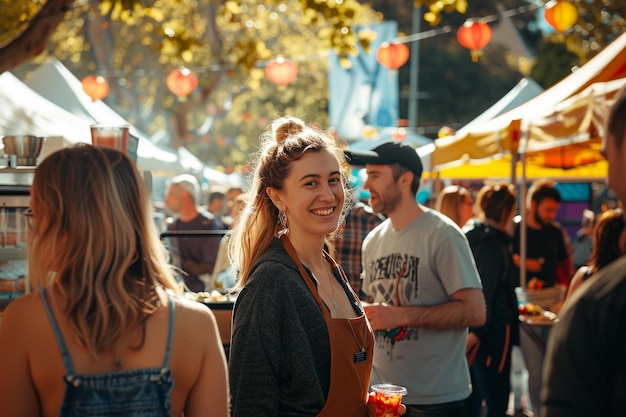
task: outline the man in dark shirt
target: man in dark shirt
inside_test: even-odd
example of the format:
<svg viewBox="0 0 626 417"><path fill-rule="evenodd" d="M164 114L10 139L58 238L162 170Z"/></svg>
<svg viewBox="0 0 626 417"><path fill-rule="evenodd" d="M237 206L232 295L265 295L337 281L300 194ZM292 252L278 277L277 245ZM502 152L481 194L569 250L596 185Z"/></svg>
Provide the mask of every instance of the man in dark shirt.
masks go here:
<svg viewBox="0 0 626 417"><path fill-rule="evenodd" d="M549 341L544 372L544 388L541 396L543 404L541 417L579 417L596 416L611 417L624 416L626 412L626 332L624 326L626 319L626 257L622 256L590 278L581 286L560 313L560 320L554 327ZM626 206L626 88L618 94L610 113L603 143L603 152L609 163L607 186L612 189L622 204Z"/></svg>
<svg viewBox="0 0 626 417"><path fill-rule="evenodd" d="M168 184L165 203L169 210L177 214L178 218L170 223L167 228L170 231L189 231L220 230L221 228L212 214L204 210L200 211L197 204L199 193L199 183L192 175L183 174L173 178ZM210 277L216 260L221 235L214 236L179 236L172 238L174 256L178 258L178 262L184 273L184 283L189 290L195 292L205 291L206 283L210 281Z"/></svg>
<svg viewBox="0 0 626 417"><path fill-rule="evenodd" d="M529 190L527 198L527 230L526 283L531 284L538 284L538 288L552 287L558 281L557 277L560 269L570 271L567 266L569 259L565 244L563 231L559 225L554 222L561 200L560 194L551 181L539 180L534 182ZM525 365L528 371L528 391L532 407L535 415L540 415L540 396L542 380L542 370L545 354L545 349L550 333L550 327L528 326L522 325L520 329L520 345ZM516 266L520 267L520 241L521 229L520 224L516 224L514 239L514 259ZM566 275L570 272L560 272ZM518 271L517 277L521 276Z"/></svg>
<svg viewBox="0 0 626 417"><path fill-rule="evenodd" d="M569 259L565 243L563 229L554 221L561 201L560 193L551 182L544 180L534 182L529 190L528 197L527 228L526 256L527 284L535 277L542 288L551 287L558 281L559 274L570 277L573 269L569 265ZM520 238L521 232L519 223L515 225L514 248L516 263L519 268Z"/></svg>

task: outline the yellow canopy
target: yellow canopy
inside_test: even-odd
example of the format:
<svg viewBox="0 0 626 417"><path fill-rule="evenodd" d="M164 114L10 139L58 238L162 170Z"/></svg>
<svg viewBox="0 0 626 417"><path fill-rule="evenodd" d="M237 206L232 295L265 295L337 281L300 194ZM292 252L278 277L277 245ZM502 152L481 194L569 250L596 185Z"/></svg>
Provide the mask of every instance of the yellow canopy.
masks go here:
<svg viewBox="0 0 626 417"><path fill-rule="evenodd" d="M550 165L550 160L546 160L546 155L539 154L527 155L526 168L526 177L531 180L541 178L551 178L559 182L575 180L598 181L605 179L608 172L607 164L604 159L596 159L592 162L588 162L584 164L579 164L566 168ZM443 169L424 174L433 178L467 180L473 179L478 180L492 179L508 181L512 179L512 158L510 154L499 158L481 163L473 161L457 166ZM598 150L584 150L578 155L571 153L564 153L565 158L578 158L583 157L585 162L591 160L586 156L589 151L594 153L593 159L600 155ZM515 178L520 178L522 174L522 162L516 162Z"/></svg>
<svg viewBox="0 0 626 417"><path fill-rule="evenodd" d="M592 163L601 159L598 146L580 147L580 143L599 141L607 114L615 95L626 83L626 67L626 32L601 52L579 69L552 87L525 103L477 127L458 135L436 140L434 150L430 156L430 169L439 173L439 178L510 178L512 173L511 162L512 155L523 153L528 155L527 177L561 176L568 177L589 174L592 179L606 174L606 168L596 162L593 167L579 168L580 163ZM554 171L554 168L540 171L541 165L533 167L531 155L557 147L566 163L558 166L566 169ZM575 156L584 150L584 157ZM595 152L595 156L589 156L589 152Z"/></svg>

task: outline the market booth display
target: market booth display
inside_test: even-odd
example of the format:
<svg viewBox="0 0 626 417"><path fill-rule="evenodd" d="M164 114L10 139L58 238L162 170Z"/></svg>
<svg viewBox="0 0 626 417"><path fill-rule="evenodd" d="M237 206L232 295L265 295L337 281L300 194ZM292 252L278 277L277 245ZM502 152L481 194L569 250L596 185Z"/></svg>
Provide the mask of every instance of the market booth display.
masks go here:
<svg viewBox="0 0 626 417"><path fill-rule="evenodd" d="M159 175L173 176L184 171L184 167L180 165L178 156L176 152L153 144L146 135L137 129L123 117L118 114L101 100L94 100L85 93L81 81L77 78L58 60L52 59L37 68L24 83L42 97L68 112L86 121L91 125L97 123L129 126L129 137L134 139L137 143L136 148L138 167L143 170L151 170L154 176ZM86 141L90 141L89 130L88 128Z"/></svg>
<svg viewBox="0 0 626 417"><path fill-rule="evenodd" d="M431 176L441 178L481 178L481 170L488 170L492 178L515 178L516 170L515 165L521 156L528 156L528 165L563 170L559 173L545 173L567 177L575 171L568 171L583 164L600 162L599 144L606 115L616 93L624 84L626 73L626 33L618 37L601 52L584 65L558 83L524 103L492 119L474 125L469 129L463 129L456 135L436 140L434 149L430 155ZM549 176L537 171L536 176ZM595 177L601 177L604 173L598 172ZM446 170L457 168L454 172Z"/></svg>
<svg viewBox="0 0 626 417"><path fill-rule="evenodd" d="M0 167L0 319L2 310L14 299L28 292L30 287L26 270L26 247L29 231L27 211L29 206L29 189L33 179L35 166L43 145L45 138L31 135L7 135L2 137L2 144L7 155L6 164Z"/></svg>

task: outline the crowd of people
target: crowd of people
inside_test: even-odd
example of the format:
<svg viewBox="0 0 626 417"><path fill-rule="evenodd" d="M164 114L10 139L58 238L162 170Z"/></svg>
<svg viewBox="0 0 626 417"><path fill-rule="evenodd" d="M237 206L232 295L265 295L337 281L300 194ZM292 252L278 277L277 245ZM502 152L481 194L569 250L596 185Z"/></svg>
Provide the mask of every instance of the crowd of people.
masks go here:
<svg viewBox="0 0 626 417"><path fill-rule="evenodd" d="M399 142L387 142L369 151L343 150L332 135L295 117L280 117L261 135L249 188L210 192L207 207L200 206L198 179L184 174L168 182L165 204L174 217L167 223L169 254L155 227L148 193L134 162L121 151L81 144L51 153L35 170L28 209L23 214L28 222L28 270L32 291L11 303L4 313L0 334L0 416L105 415L136 416L376 416L376 397L370 391L371 384L397 384L408 390L395 413L407 416L506 416L511 390L512 352L519 345L528 371L528 407L539 417L618 416L626 411L625 335L620 326L626 315L626 231L622 210L610 210L594 218L590 258L574 269L572 245L555 216L562 199L555 184L544 180L531 184L520 221L513 220L518 210L516 187L506 183L486 183L476 194L458 184L442 189L433 209L416 202L423 168L415 149ZM623 204L626 198L626 90L619 95L609 115L603 151L609 163L608 185ZM538 289L571 288L557 321L541 327L519 319L517 287L532 288ZM227 362L214 316L207 306L187 299L185 291L197 292L220 286L239 289L233 312L230 350ZM365 167L368 201L353 201L350 167ZM201 244L193 234L204 230L216 236Z"/></svg>

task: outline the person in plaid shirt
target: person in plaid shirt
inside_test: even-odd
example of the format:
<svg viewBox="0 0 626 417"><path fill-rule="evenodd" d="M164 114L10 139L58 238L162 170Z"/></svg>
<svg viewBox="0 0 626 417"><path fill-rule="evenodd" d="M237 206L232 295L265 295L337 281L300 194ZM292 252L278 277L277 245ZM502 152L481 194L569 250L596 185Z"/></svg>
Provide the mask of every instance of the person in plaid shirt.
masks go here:
<svg viewBox="0 0 626 417"><path fill-rule="evenodd" d="M384 217L375 213L368 205L362 202L356 202L346 220L341 232L333 242L336 250L335 256L336 260L343 268L347 276L354 291L362 298L363 294L361 290L361 273L362 269L361 256L361 245L364 238L370 231L384 220Z"/></svg>

